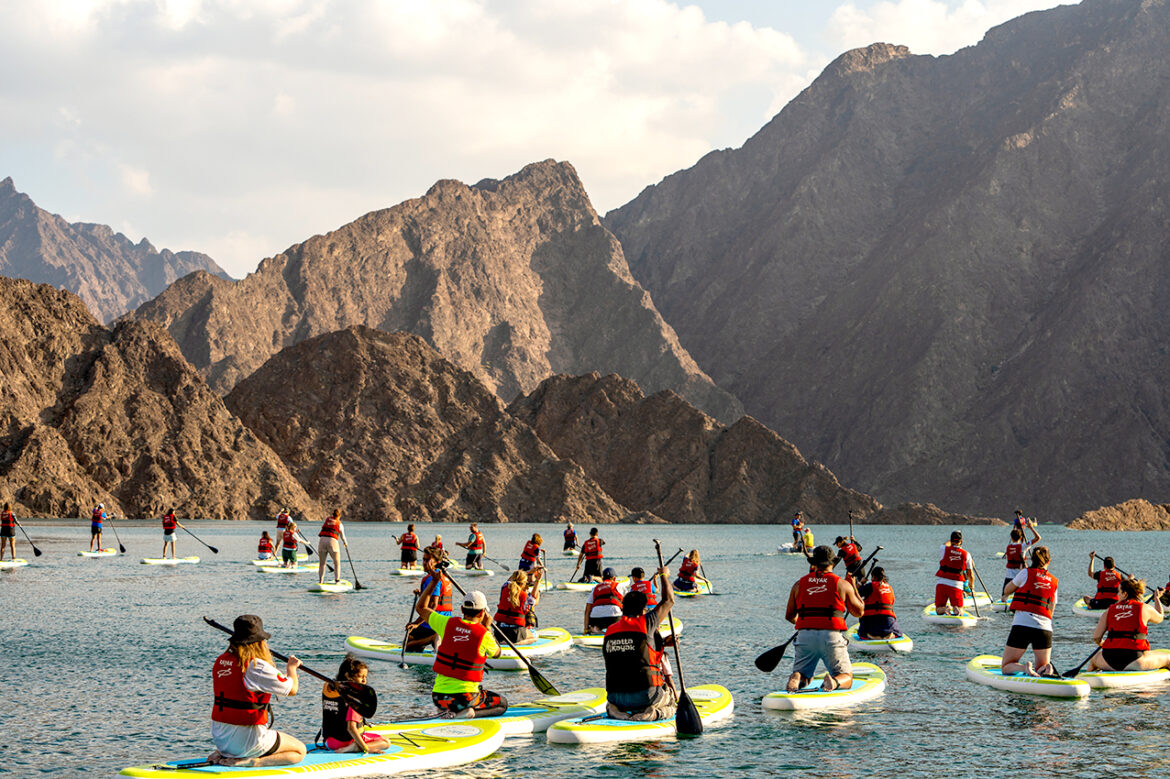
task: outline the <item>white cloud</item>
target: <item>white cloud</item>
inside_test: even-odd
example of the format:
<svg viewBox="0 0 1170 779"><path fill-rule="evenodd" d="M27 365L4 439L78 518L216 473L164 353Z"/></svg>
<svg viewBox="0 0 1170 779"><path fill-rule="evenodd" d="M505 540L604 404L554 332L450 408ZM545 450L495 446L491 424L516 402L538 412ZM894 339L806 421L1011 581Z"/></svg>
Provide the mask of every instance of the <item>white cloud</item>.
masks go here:
<svg viewBox="0 0 1170 779"><path fill-rule="evenodd" d="M123 163L118 166L122 186L131 194L141 196L147 196L153 194L153 189L151 185L149 172L143 169Z"/></svg>
<svg viewBox="0 0 1170 779"><path fill-rule="evenodd" d="M1061 0L965 0L957 4L940 0L883 0L863 6L852 2L843 4L836 9L829 22L829 36L842 51L879 42L907 45L914 54L944 55L977 43L989 28L1029 12L1046 9L1062 4Z"/></svg>

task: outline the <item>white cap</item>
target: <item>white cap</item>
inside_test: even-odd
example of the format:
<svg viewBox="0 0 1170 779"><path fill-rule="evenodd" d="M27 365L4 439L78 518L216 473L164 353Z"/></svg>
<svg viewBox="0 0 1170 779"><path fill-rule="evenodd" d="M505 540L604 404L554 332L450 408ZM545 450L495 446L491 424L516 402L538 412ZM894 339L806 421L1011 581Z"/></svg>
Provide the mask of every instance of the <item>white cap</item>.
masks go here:
<svg viewBox="0 0 1170 779"><path fill-rule="evenodd" d="M104 508L104 503L99 503L98 506L98 508Z"/></svg>
<svg viewBox="0 0 1170 779"><path fill-rule="evenodd" d="M470 610L484 610L488 607L486 596L481 591L471 591L466 593L463 603L463 607Z"/></svg>

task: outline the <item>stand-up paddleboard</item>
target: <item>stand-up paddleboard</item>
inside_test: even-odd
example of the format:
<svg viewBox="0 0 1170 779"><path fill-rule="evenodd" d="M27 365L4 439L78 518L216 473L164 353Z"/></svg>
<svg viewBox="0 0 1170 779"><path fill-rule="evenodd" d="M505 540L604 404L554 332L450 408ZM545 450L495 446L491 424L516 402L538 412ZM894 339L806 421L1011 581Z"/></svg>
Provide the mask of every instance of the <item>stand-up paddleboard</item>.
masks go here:
<svg viewBox="0 0 1170 779"><path fill-rule="evenodd" d="M780 544L777 548L777 552L781 554L798 555L804 555L803 548L794 543L790 543Z"/></svg>
<svg viewBox="0 0 1170 779"><path fill-rule="evenodd" d="M140 560L141 564L150 565L173 566L181 564L196 564L200 562L199 556L189 556L182 558L143 558Z"/></svg>
<svg viewBox="0 0 1170 779"><path fill-rule="evenodd" d="M420 723L403 723L382 726L378 733L391 741L391 746L381 753L337 753L311 746L304 760L294 765L253 768L206 766L204 759L174 761L162 764L135 766L121 770L121 776L184 779L279 777L305 776L314 779L335 779L373 775L383 776L459 766L488 757L499 749L505 737L499 724L488 719L469 719L455 723L445 719L444 724Z"/></svg>
<svg viewBox="0 0 1170 779"><path fill-rule="evenodd" d="M556 585L556 589L561 590L577 591L582 592L591 592L601 582L561 582ZM622 577L615 580L619 584L628 584L630 578L626 577Z"/></svg>
<svg viewBox="0 0 1170 779"><path fill-rule="evenodd" d="M1088 607L1086 599L1082 597L1075 602L1072 607L1072 613L1077 616L1097 619L1109 609L1092 609Z"/></svg>
<svg viewBox="0 0 1170 779"><path fill-rule="evenodd" d="M389 573L391 576L410 577L421 577L425 575L425 570L421 568L408 569L404 568L391 569Z"/></svg>
<svg viewBox="0 0 1170 779"><path fill-rule="evenodd" d="M989 609L994 612L1005 612L1009 611L1011 599L998 598L990 604Z"/></svg>
<svg viewBox="0 0 1170 779"><path fill-rule="evenodd" d="M28 566L29 562L25 559L17 558L16 559L0 561L0 570L11 570L17 568Z"/></svg>
<svg viewBox="0 0 1170 779"><path fill-rule="evenodd" d="M268 566L279 565L282 561L280 555L267 558L257 559L251 560L251 563L256 566ZM298 552L296 556L297 561L307 560L309 555L305 552Z"/></svg>
<svg viewBox="0 0 1170 779"><path fill-rule="evenodd" d="M1159 669L1135 671L1082 671L1076 678L1083 680L1092 688L1116 689L1121 688L1137 688L1161 685L1170 680L1170 669L1160 668Z"/></svg>
<svg viewBox="0 0 1170 779"><path fill-rule="evenodd" d="M973 614L969 612L965 609L961 609L957 615L951 615L946 613L940 614L936 613L934 604L928 604L923 611L922 618L926 623L942 625L949 627L972 627L978 624L978 618Z"/></svg>
<svg viewBox="0 0 1170 779"><path fill-rule="evenodd" d="M308 588L308 591L314 593L341 593L351 591L354 589L353 583L347 580L343 579L335 582L326 580L325 582L311 584Z"/></svg>
<svg viewBox="0 0 1170 779"><path fill-rule="evenodd" d="M602 649L605 634L572 634L572 645L588 648ZM659 631L664 636L668 636L671 631L667 619L659 623ZM683 628L683 621L674 616L674 627L676 635L681 635Z"/></svg>
<svg viewBox="0 0 1170 779"><path fill-rule="evenodd" d="M403 654L399 643L391 643L359 636L349 636L346 641L347 650L358 657L395 662L403 662L409 665L434 665L434 649L408 651ZM561 627L538 629L536 642L518 645L521 655L528 659L564 652L572 646L570 634ZM490 658L485 662L488 668L496 670L527 670L527 666L514 650L501 643L502 653L499 658Z"/></svg>
<svg viewBox="0 0 1170 779"><path fill-rule="evenodd" d="M1024 674L1004 675L1000 670L1001 658L993 655L981 655L972 659L967 666L966 675L969 680L998 689L1024 694L1052 697L1079 698L1089 696L1090 685L1079 678L1047 677L1035 677Z"/></svg>
<svg viewBox="0 0 1170 779"><path fill-rule="evenodd" d="M304 573L315 573L319 570L317 565L298 565L290 567L285 567L276 565L270 566L260 566L257 570L264 573L284 574L288 575Z"/></svg>
<svg viewBox="0 0 1170 779"><path fill-rule="evenodd" d="M564 549L562 552L562 556L569 557L577 557L579 554L579 549Z"/></svg>
<svg viewBox="0 0 1170 779"><path fill-rule="evenodd" d="M530 736L536 733L543 733L552 725L562 720L583 717L602 712L605 708L607 697L604 688L588 688L530 702L510 705L505 713L498 716L474 719L478 721L493 721L499 724L505 736ZM371 731L380 732L382 727L393 727L399 724L411 723L450 724L450 719L436 718L421 720L408 720L403 723L394 723L384 726L375 724L368 727Z"/></svg>
<svg viewBox="0 0 1170 779"><path fill-rule="evenodd" d="M676 597L695 597L703 595L707 595L711 593L711 588L709 583L705 581L700 581L696 580L696 590L684 590L676 588L673 591Z"/></svg>
<svg viewBox="0 0 1170 779"><path fill-rule="evenodd" d="M859 625L855 624L848 629L845 635L851 646L856 651L866 653L897 653L901 654L908 653L913 650L913 641L908 635L903 635L899 638L889 639L858 639L858 633Z"/></svg>
<svg viewBox="0 0 1170 779"><path fill-rule="evenodd" d="M993 558L994 559L1001 559L1005 557L1005 552L1001 551L999 552L994 553Z"/></svg>
<svg viewBox="0 0 1170 779"><path fill-rule="evenodd" d="M464 576L471 577L490 577L495 575L495 572L489 569L466 569L464 572Z"/></svg>
<svg viewBox="0 0 1170 779"><path fill-rule="evenodd" d="M113 548L103 548L95 551L88 551L84 550L77 552L78 556L87 557L103 557L114 556L118 554L118 550Z"/></svg>
<svg viewBox="0 0 1170 779"><path fill-rule="evenodd" d="M676 719L673 715L669 719L644 722L613 719L604 715L595 715L591 717L568 719L552 725L547 731L547 739L550 743L571 744L587 744L657 740L673 737L677 734ZM727 689L718 685L703 685L687 688L687 692L694 703L704 727L729 718L733 712L733 697Z"/></svg>
<svg viewBox="0 0 1170 779"><path fill-rule="evenodd" d="M762 700L763 708L773 710L801 710L831 708L849 706L874 698L882 694L886 686L886 675L878 666L868 663L852 663L853 679L850 687L826 691L821 688L828 672L818 673L807 686L798 692L790 693L785 691L769 693Z"/></svg>
<svg viewBox="0 0 1170 779"><path fill-rule="evenodd" d="M986 592L982 591L977 591L973 593L968 590L964 590L964 607L967 608L968 601L974 601L977 606L981 608L992 604L994 599Z"/></svg>

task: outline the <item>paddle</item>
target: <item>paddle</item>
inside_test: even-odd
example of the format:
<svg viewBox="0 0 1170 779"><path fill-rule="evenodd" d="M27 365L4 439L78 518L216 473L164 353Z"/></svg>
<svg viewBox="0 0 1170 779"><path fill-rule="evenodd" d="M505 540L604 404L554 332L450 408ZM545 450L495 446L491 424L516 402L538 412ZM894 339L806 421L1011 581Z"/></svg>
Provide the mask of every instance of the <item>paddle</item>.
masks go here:
<svg viewBox="0 0 1170 779"><path fill-rule="evenodd" d="M677 552L669 559L666 561L666 565L670 565L684 550L680 547Z"/></svg>
<svg viewBox="0 0 1170 779"><path fill-rule="evenodd" d="M797 633L793 633L795 634L782 644L766 651L757 657L754 662L757 668L761 671L768 673L772 672L777 666L783 657L787 648L797 637Z"/></svg>
<svg viewBox="0 0 1170 779"><path fill-rule="evenodd" d="M532 681L535 687L544 694L556 696L560 694L556 687L543 676L520 651L516 646L493 622L492 626L496 636L504 640L527 667ZM462 595L466 595L466 591L455 580L446 569L439 569L438 573L446 577Z"/></svg>
<svg viewBox="0 0 1170 779"><path fill-rule="evenodd" d="M581 562L583 557L579 554L578 556L576 565L574 570L568 581L572 582L576 580L577 571L580 569Z"/></svg>
<svg viewBox="0 0 1170 779"><path fill-rule="evenodd" d="M849 510L848 514L849 524L849 536L851 541L854 541L853 518L853 510Z"/></svg>
<svg viewBox="0 0 1170 779"><path fill-rule="evenodd" d="M705 568L703 566L700 562L700 569L703 579L707 581L709 592L711 594L715 594L713 583L711 581L707 576L705 572Z"/></svg>
<svg viewBox="0 0 1170 779"><path fill-rule="evenodd" d="M376 691L372 687L355 682L339 681L330 678L302 664L299 669L325 682L330 683L340 690L349 705L361 716L367 718L371 717L376 713L378 704ZM230 635L233 634L233 630L219 623L204 616L203 620L209 625ZM270 649L272 655L276 658L288 662L288 657Z"/></svg>
<svg viewBox="0 0 1170 779"><path fill-rule="evenodd" d="M417 601L417 597L411 598L411 609L406 626L403 639L401 645L400 660L399 667L403 669L408 667L405 661L406 644L412 631L411 626L415 612L415 608Z"/></svg>
<svg viewBox="0 0 1170 779"><path fill-rule="evenodd" d="M863 560L857 570L864 572L866 566L870 561L874 559L878 552L882 551L884 547L878 544L870 554L870 555ZM857 580L860 582L864 582L868 575L864 575L861 579Z"/></svg>
<svg viewBox="0 0 1170 779"><path fill-rule="evenodd" d="M119 550L122 554L126 554L126 549L120 540L116 528L112 523L112 519L108 517L105 519L109 522L111 530L114 530L115 537L118 542Z"/></svg>
<svg viewBox="0 0 1170 779"><path fill-rule="evenodd" d="M512 570L506 565L485 554L481 557L492 562L501 567L503 571L508 572Z"/></svg>
<svg viewBox="0 0 1170 779"><path fill-rule="evenodd" d="M360 590L365 589L361 584L356 574L349 551L347 542L343 538L343 543L346 553L347 560L354 578L354 590Z"/></svg>
<svg viewBox="0 0 1170 779"><path fill-rule="evenodd" d="M215 554L218 554L218 550L215 546L210 545L203 541L185 527L186 526L179 525L181 529L182 529L206 547Z"/></svg>
<svg viewBox="0 0 1170 779"><path fill-rule="evenodd" d="M1082 661L1079 665L1072 669L1063 673L1062 676L1065 678L1075 678L1087 663L1088 664L1097 654L1102 649L1099 647L1095 647L1091 654Z"/></svg>
<svg viewBox="0 0 1170 779"><path fill-rule="evenodd" d="M983 587L983 591L987 593L990 599L990 592L987 588L980 575L975 567L972 556L971 560L972 570L979 582L981 587ZM976 599L975 592L972 592L973 603Z"/></svg>
<svg viewBox="0 0 1170 779"><path fill-rule="evenodd" d="M26 539L32 548L34 553L34 557L38 557L43 554L41 550L32 542L27 533L19 521L16 521L16 525L20 528Z"/></svg>
<svg viewBox="0 0 1170 779"><path fill-rule="evenodd" d="M703 726L699 713L685 686L677 637L674 626L673 609L667 613L679 679L679 687L680 691L676 711L676 729L678 734L688 736L697 736L702 734ZM653 539L660 568L665 568L659 541ZM668 584L664 575L662 581L664 592Z"/></svg>

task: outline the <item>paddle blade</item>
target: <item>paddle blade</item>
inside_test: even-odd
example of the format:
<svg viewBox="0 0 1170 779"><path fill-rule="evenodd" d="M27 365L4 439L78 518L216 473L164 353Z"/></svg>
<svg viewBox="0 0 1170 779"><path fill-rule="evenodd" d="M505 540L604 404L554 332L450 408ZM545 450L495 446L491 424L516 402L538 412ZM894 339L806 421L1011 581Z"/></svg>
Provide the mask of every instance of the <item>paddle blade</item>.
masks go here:
<svg viewBox="0 0 1170 779"><path fill-rule="evenodd" d="M338 682L341 693L350 707L361 716L368 719L374 716L378 707L378 700L376 691L370 686L354 682Z"/></svg>
<svg viewBox="0 0 1170 779"><path fill-rule="evenodd" d="M697 708L686 690L683 690L679 698L676 713L676 727L679 735L694 736L702 735L703 725Z"/></svg>
<svg viewBox="0 0 1170 779"><path fill-rule="evenodd" d="M208 549L214 553L214 554L218 554L219 552L218 548L214 546L208 545L207 544Z"/></svg>
<svg viewBox="0 0 1170 779"><path fill-rule="evenodd" d="M125 554L126 552L126 548L120 543L119 542L119 547L120 553Z"/></svg>
<svg viewBox="0 0 1170 779"><path fill-rule="evenodd" d="M556 687L539 672L530 662L528 666L531 679L535 687L542 693L546 695L559 696L560 694Z"/></svg>
<svg viewBox="0 0 1170 779"><path fill-rule="evenodd" d="M783 657L790 642L790 641L766 651L757 657L754 662L757 668L761 671L768 673L772 672L778 665Z"/></svg>
<svg viewBox="0 0 1170 779"><path fill-rule="evenodd" d="M35 546L31 548L33 548L34 554L35 557L39 557L43 554L41 550Z"/></svg>

